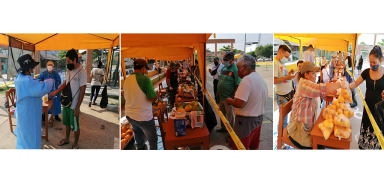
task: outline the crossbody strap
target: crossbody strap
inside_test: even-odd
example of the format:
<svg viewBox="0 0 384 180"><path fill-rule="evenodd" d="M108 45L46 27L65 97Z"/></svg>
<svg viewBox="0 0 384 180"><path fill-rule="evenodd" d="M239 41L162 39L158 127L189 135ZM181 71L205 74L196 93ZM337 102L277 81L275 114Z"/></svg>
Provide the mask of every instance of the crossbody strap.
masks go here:
<svg viewBox="0 0 384 180"><path fill-rule="evenodd" d="M75 94L72 98L73 99L79 91L80 89L80 82L79 84L79 88ZM83 70L81 70L77 72L72 78L69 82L70 83L73 78L80 72Z"/></svg>

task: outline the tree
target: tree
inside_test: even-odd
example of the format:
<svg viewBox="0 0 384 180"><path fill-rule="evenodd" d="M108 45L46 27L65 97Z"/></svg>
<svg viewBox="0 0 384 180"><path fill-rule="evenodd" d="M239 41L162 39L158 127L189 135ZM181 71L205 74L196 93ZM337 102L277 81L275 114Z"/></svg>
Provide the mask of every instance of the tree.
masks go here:
<svg viewBox="0 0 384 180"><path fill-rule="evenodd" d="M268 58L272 56L273 52L273 48L272 44L268 44L264 46L263 47L259 53L259 55L263 56L264 57L268 57Z"/></svg>
<svg viewBox="0 0 384 180"><path fill-rule="evenodd" d="M208 47L206 50L206 52L211 52Z"/></svg>
<svg viewBox="0 0 384 180"><path fill-rule="evenodd" d="M220 48L219 51L224 52L231 51L231 46L229 45L225 46L222 47L224 48ZM238 49L233 48L232 52L234 52L236 54L243 52L240 50L236 50Z"/></svg>
<svg viewBox="0 0 384 180"><path fill-rule="evenodd" d="M363 41L359 43L361 44L359 45L366 45L364 41Z"/></svg>
<svg viewBox="0 0 384 180"><path fill-rule="evenodd" d="M378 45L384 46L384 39L381 39L382 42L377 42Z"/></svg>

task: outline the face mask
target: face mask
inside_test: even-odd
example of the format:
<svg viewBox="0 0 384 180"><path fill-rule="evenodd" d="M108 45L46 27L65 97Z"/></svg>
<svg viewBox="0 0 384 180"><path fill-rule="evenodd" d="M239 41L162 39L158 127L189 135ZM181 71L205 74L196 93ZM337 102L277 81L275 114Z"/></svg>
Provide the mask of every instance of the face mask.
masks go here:
<svg viewBox="0 0 384 180"><path fill-rule="evenodd" d="M216 66L219 65L219 64L216 60L214 63Z"/></svg>
<svg viewBox="0 0 384 180"><path fill-rule="evenodd" d="M288 62L288 59L284 57L281 59L281 63L284 64Z"/></svg>
<svg viewBox="0 0 384 180"><path fill-rule="evenodd" d="M47 67L48 71L52 71L53 69L53 67L49 66Z"/></svg>
<svg viewBox="0 0 384 180"><path fill-rule="evenodd" d="M71 71L72 70L76 67L75 66L74 64L67 64L67 69Z"/></svg>
<svg viewBox="0 0 384 180"><path fill-rule="evenodd" d="M225 67L230 67L232 65L228 62L230 61L224 61L224 63L223 63Z"/></svg>
<svg viewBox="0 0 384 180"><path fill-rule="evenodd" d="M380 64L375 65L377 66L371 66L371 70L373 71L377 71L380 65Z"/></svg>

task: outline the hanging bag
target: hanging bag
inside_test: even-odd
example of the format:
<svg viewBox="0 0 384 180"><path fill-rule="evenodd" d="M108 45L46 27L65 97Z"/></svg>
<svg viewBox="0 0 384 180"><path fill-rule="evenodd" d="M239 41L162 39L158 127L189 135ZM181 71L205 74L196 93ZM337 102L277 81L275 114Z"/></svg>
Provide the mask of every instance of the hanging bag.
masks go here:
<svg viewBox="0 0 384 180"><path fill-rule="evenodd" d="M61 104L65 107L70 107L72 103L73 97L75 97L78 92L79 92L80 88L79 88L74 96L72 96L71 87L70 83L71 81L80 71L81 73L81 70L77 72L72 78L72 79L70 78L70 81L69 81L61 92L60 97Z"/></svg>

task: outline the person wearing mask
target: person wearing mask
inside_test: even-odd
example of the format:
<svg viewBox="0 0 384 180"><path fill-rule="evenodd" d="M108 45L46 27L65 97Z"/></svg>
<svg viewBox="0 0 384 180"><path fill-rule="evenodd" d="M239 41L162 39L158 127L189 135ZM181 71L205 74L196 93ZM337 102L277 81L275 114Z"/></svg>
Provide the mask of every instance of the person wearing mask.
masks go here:
<svg viewBox="0 0 384 180"><path fill-rule="evenodd" d="M328 83L330 82L330 78L329 67L328 68L329 64L326 60L323 60L322 63L321 74L321 78L319 79L323 80L319 83Z"/></svg>
<svg viewBox="0 0 384 180"><path fill-rule="evenodd" d="M75 140L72 146L72 149L79 149L79 145L78 143L80 134L79 119L80 111L80 107L83 101L85 93L87 82L87 75L85 70L81 66L78 55L75 49L70 49L72 50L67 51L66 56L67 69L68 69L64 83L60 85L58 89L50 93L50 96L53 97L58 93L60 93L65 88L68 83L70 83L70 87L73 98L69 107L63 106L63 125L66 126L66 133L65 138L58 143L59 147L64 145L69 144L69 140L70 132L74 131L75 136Z"/></svg>
<svg viewBox="0 0 384 180"><path fill-rule="evenodd" d="M183 63L183 69L187 68L188 66L188 64L186 60L184 60Z"/></svg>
<svg viewBox="0 0 384 180"><path fill-rule="evenodd" d="M380 65L383 61L383 56L382 51L380 47L376 45L370 52L369 57L370 69L365 69L356 81L356 82L350 84L350 88L354 89L360 85L366 80L365 86L366 84L365 100L368 107L370 111L374 114L375 110L375 104L381 101L384 94L384 68ZM360 134L358 142L359 145L359 149L382 149L375 134L371 123L366 110L364 107L363 114L361 123ZM383 131L383 129L380 130Z"/></svg>
<svg viewBox="0 0 384 180"><path fill-rule="evenodd" d="M320 114L321 110L320 105L320 98L322 98L339 88L348 88L349 85L347 81L341 81L338 83L323 83L317 84L316 81L317 73L321 68L317 66L306 60L302 65L299 76L297 90L293 98L292 110L291 112L290 121L287 127L288 135L291 141L297 148L302 149L312 149L312 138L311 133L313 126L318 118Z"/></svg>
<svg viewBox="0 0 384 180"><path fill-rule="evenodd" d="M241 79L238 75L238 69L236 65L235 63L234 65L234 53L230 51L228 51L223 58L223 63L224 67L222 68L220 73L219 76L219 80L217 88L217 93L220 99L219 106L220 109L226 117L231 126L233 128L235 115L234 114L234 107L226 102L226 98L231 98L235 95L237 88L241 81ZM221 120L221 129L218 130L218 132L227 132L227 130Z"/></svg>
<svg viewBox="0 0 384 180"><path fill-rule="evenodd" d="M53 79L54 81L54 86L51 91L52 92L57 89L61 83L61 79L59 74L55 71L54 70L54 64L52 61L48 61L47 64L47 71L42 72L38 78L37 80L40 82L42 82L47 79ZM57 93L53 99L53 110L54 114L53 115L57 121L61 121L60 117L59 119L59 114L61 114L61 110L60 93ZM51 109L49 109L48 113L51 114Z"/></svg>
<svg viewBox="0 0 384 180"><path fill-rule="evenodd" d="M255 58L249 55L245 54L238 61L235 65L239 68L238 72L238 76L242 79L235 94L234 98L227 98L226 103L235 107L234 112L236 116L234 125L233 129L236 134L240 139L242 143L246 149L258 149L260 141L261 126L263 121L263 115L267 100L268 96L268 87L265 81L255 70L256 66L256 62ZM235 145L233 149L238 149Z"/></svg>
<svg viewBox="0 0 384 180"><path fill-rule="evenodd" d="M292 79L294 91L296 91L297 83L297 76L298 76L296 72L295 78ZM300 71L301 65L304 61L301 60L297 62L298 73Z"/></svg>
<svg viewBox="0 0 384 180"><path fill-rule="evenodd" d="M103 84L104 78L104 72L102 68L103 65L101 61L99 61L97 68L93 68L90 75L91 77L91 93L90 98L89 107L91 107L91 102L92 104L92 105L96 105L96 102L95 102L97 98L102 84ZM93 98L93 103L92 101Z"/></svg>
<svg viewBox="0 0 384 180"><path fill-rule="evenodd" d="M313 51L313 46L311 45L309 45L308 50L304 52L303 61L309 61L313 63L314 65L315 61L314 55L312 51Z"/></svg>
<svg viewBox="0 0 384 180"><path fill-rule="evenodd" d="M358 71L358 75L362 74L361 73L361 71L363 63L363 58L361 54L359 57L359 60L357 64L356 63L356 68Z"/></svg>
<svg viewBox="0 0 384 180"><path fill-rule="evenodd" d="M169 67L166 72L167 94L168 92L168 104L171 109L174 105L177 92L178 86L178 73L176 65L174 62L171 62Z"/></svg>
<svg viewBox="0 0 384 180"><path fill-rule="evenodd" d="M135 146L137 150L148 150L145 144L144 135L147 139L149 143L149 150L157 150L157 144L158 138L157 136L155 123L153 119L152 106L152 102L156 101L159 97L159 94L154 91L153 85L149 77L145 76L150 69L145 59L136 59L134 62L134 72L128 76L124 82L123 90L124 92L124 97L126 101L125 110L126 117L131 125L134 135L135 142Z"/></svg>
<svg viewBox="0 0 384 180"><path fill-rule="evenodd" d="M17 61L21 67L17 71L18 73L14 81L16 93L17 100L15 113L17 124L15 132L17 139L16 149L41 149L41 124L42 102L42 97L47 94L52 90L54 83L53 79L47 79L41 82L37 81L30 75L34 72L34 68L39 64L39 62L35 62L29 54L19 57Z"/></svg>
<svg viewBox="0 0 384 180"><path fill-rule="evenodd" d="M277 54L274 59L274 75L275 95L275 99L277 103L279 109L280 109L280 105L284 105L290 101L292 99L293 95L292 84L291 80L295 77L293 68L288 72L285 65L288 61L291 51L288 46L284 45L280 45ZM288 116L284 118L284 123L283 127L285 128L288 124L287 120Z"/></svg>
<svg viewBox="0 0 384 180"><path fill-rule="evenodd" d="M220 58L216 57L214 59L214 66L210 69L209 70L210 73L213 77L214 93L216 102L218 105L220 101L217 94L217 90L218 80L219 82L218 77L221 70L221 69L225 66L220 63L219 64L219 59Z"/></svg>
<svg viewBox="0 0 384 180"><path fill-rule="evenodd" d="M83 63L82 54L80 53L76 53L78 54L80 66L83 68Z"/></svg>

